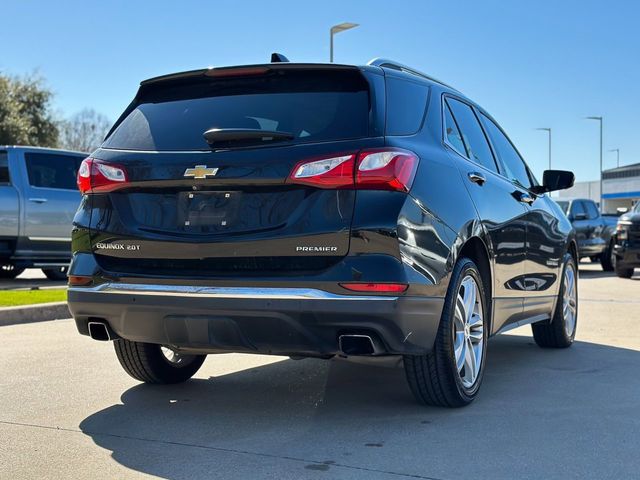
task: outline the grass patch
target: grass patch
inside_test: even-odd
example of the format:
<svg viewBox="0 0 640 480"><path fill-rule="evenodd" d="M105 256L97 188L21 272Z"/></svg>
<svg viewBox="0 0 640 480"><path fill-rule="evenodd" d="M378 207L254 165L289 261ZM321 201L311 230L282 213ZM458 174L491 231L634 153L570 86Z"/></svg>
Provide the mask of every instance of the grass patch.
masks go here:
<svg viewBox="0 0 640 480"><path fill-rule="evenodd" d="M67 301L66 289L45 289L41 290L8 290L0 291L0 307L26 305L53 302Z"/></svg>

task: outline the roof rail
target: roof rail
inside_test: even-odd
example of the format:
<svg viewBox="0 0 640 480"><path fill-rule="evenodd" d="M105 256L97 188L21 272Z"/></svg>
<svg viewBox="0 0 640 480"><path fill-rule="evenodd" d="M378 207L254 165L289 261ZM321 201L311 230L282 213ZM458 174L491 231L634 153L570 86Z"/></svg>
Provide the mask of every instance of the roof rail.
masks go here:
<svg viewBox="0 0 640 480"><path fill-rule="evenodd" d="M367 63L367 65L390 68L414 75L434 82L449 88L458 91L455 88L437 79L412 68L398 62L392 60L381 58L374 58Z"/></svg>

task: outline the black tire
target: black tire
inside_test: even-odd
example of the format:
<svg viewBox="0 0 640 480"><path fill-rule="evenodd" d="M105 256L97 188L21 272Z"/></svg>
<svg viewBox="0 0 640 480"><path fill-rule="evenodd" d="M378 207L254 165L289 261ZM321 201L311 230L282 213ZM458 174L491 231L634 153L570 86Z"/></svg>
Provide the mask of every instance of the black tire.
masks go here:
<svg viewBox="0 0 640 480"><path fill-rule="evenodd" d="M608 245L608 246L605 250L600 256L600 261L603 271L610 272L614 270L613 252L613 248L614 242L612 238Z"/></svg>
<svg viewBox="0 0 640 480"><path fill-rule="evenodd" d="M15 265L8 263L4 264L0 264L0 279L13 279L15 278L25 271L25 268L16 268Z"/></svg>
<svg viewBox="0 0 640 480"><path fill-rule="evenodd" d="M446 407L462 407L472 402L477 395L482 381L486 356L486 349L489 326L490 310L490 301L487 297L482 276L476 264L468 258L460 258L453 271L448 289L437 335L433 349L426 355L404 355L404 362L405 371L408 383L416 399L423 404ZM467 275L471 275L476 282L480 294L484 323L483 330L482 357L479 372L474 384L470 388L464 387L456 363L454 349L453 325L457 298L461 283Z"/></svg>
<svg viewBox="0 0 640 480"><path fill-rule="evenodd" d="M634 273L634 268L630 268L622 266L620 266L617 262L615 265L615 272L618 277L628 279L632 277Z"/></svg>
<svg viewBox="0 0 640 480"><path fill-rule="evenodd" d="M50 268L42 269L42 271L49 280L60 281L66 281L67 277L68 267L57 267L55 268Z"/></svg>
<svg viewBox="0 0 640 480"><path fill-rule="evenodd" d="M577 297L578 289L578 272L573 258L568 252L563 259L563 264L561 282L555 309L551 322L542 322L532 324L532 328L534 339L537 345L543 348L565 348L569 347L573 344L577 328L578 312L578 302ZM574 283L576 303L575 306L575 321L573 329L570 335L565 327L564 307L565 281L565 274L569 266L573 268L574 276Z"/></svg>
<svg viewBox="0 0 640 480"><path fill-rule="evenodd" d="M186 382L199 370L207 355L182 355L179 362L171 362L161 350L162 345L136 342L123 339L114 340L114 346L117 357L124 370L133 378L146 383L155 384L172 384Z"/></svg>

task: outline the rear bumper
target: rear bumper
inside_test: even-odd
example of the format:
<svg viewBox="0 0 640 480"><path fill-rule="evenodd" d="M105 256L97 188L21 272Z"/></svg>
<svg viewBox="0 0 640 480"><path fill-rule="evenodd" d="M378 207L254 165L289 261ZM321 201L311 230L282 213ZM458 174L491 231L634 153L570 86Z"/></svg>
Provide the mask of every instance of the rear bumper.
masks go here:
<svg viewBox="0 0 640 480"><path fill-rule="evenodd" d="M97 319L107 322L117 336L134 341L168 345L205 352L240 352L321 356L339 354L338 337L346 333L366 334L376 336L383 346L383 354L423 354L432 349L445 299L437 297L405 296L401 297L341 295L314 289L294 288L203 287L127 284L113 283L92 287L71 287L68 292L69 307L80 333L88 336L88 322Z"/></svg>

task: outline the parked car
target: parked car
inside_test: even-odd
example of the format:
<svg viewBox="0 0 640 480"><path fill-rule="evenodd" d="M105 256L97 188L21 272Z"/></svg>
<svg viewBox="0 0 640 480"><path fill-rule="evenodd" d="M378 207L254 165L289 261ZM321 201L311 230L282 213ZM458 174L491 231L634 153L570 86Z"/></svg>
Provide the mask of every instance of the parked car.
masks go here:
<svg viewBox="0 0 640 480"><path fill-rule="evenodd" d="M364 66L282 63L207 69L169 75L142 82L139 91L98 150L80 166L78 181L84 197L74 221L73 258L69 274L69 306L80 333L98 340L114 340L116 354L126 373L147 383L177 383L191 378L209 353L242 352L310 357L402 355L409 385L419 402L452 407L466 405L476 397L483 377L488 337L517 326L533 323L534 339L542 347L564 348L573 343L577 322L577 275L578 249L571 223L545 192L571 187L575 176L570 172L547 170L541 186L497 122L482 108L455 89L410 68L391 61L375 60Z"/></svg>
<svg viewBox="0 0 640 480"><path fill-rule="evenodd" d="M613 258L612 259L615 269L616 274L620 277L625 278L631 278L634 272L634 268L640 267L640 202L637 202L632 210L619 217L614 238Z"/></svg>
<svg viewBox="0 0 640 480"><path fill-rule="evenodd" d="M600 262L604 271L613 271L614 267L612 263L613 243L612 236L616 227L617 217L601 215L596 203L592 200L582 198L568 199L564 198L555 200L568 217L576 231L576 236L580 258L588 257L594 262Z"/></svg>
<svg viewBox="0 0 640 480"><path fill-rule="evenodd" d="M16 146L0 146L0 278L15 278L27 268L40 268L49 279L64 280L71 257L70 246L72 221L81 199L76 183L77 171L86 154L63 150Z"/></svg>

